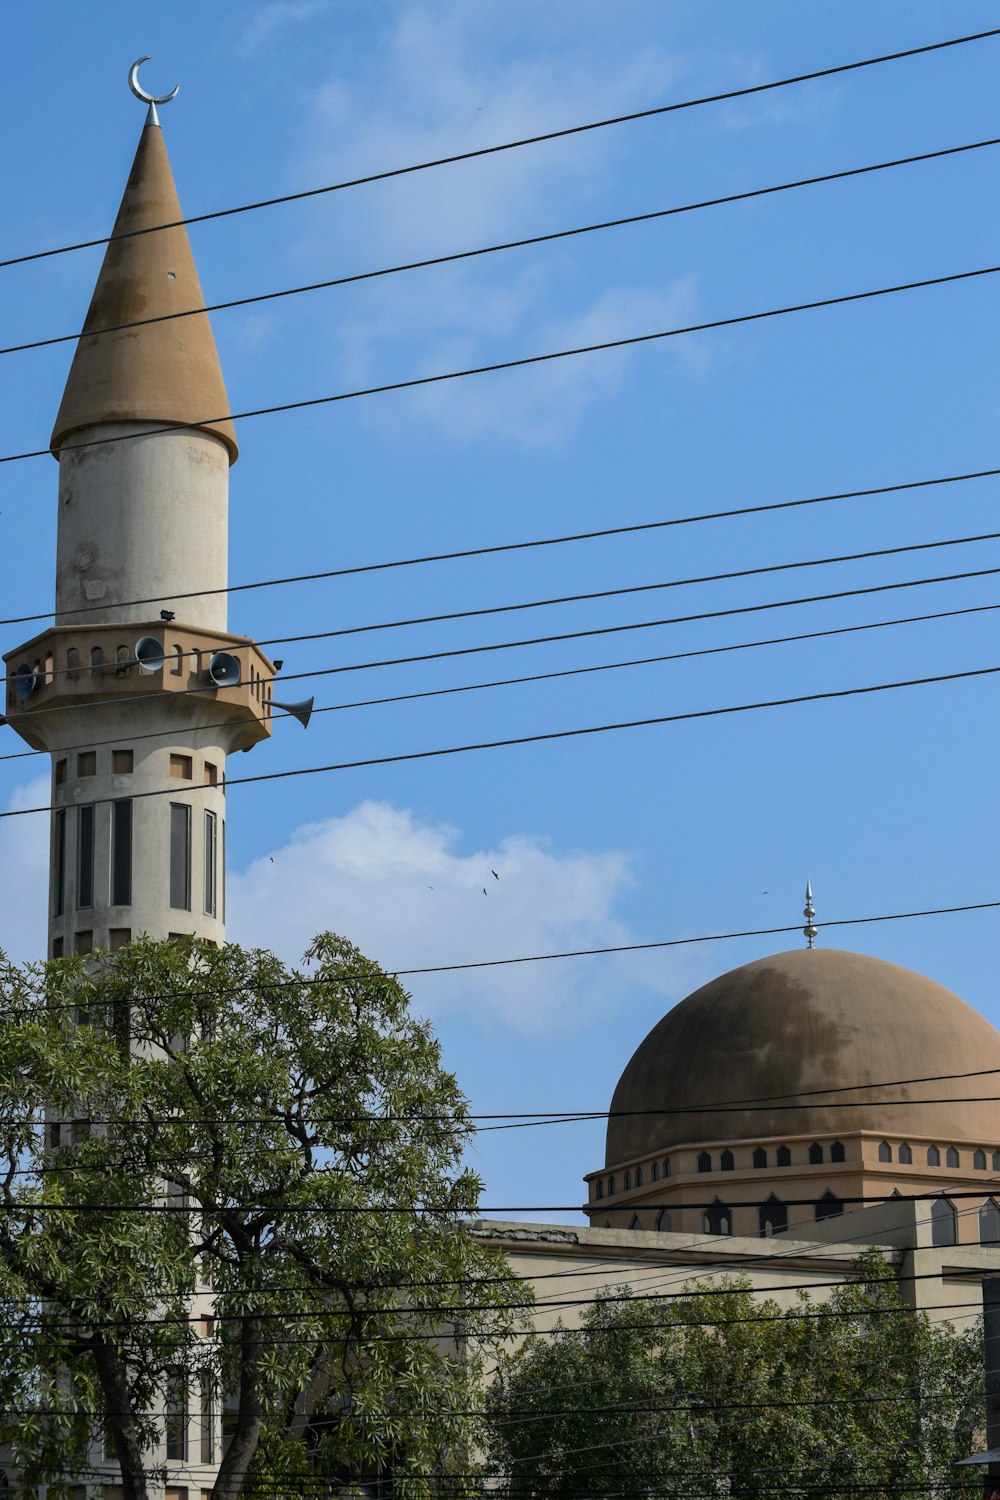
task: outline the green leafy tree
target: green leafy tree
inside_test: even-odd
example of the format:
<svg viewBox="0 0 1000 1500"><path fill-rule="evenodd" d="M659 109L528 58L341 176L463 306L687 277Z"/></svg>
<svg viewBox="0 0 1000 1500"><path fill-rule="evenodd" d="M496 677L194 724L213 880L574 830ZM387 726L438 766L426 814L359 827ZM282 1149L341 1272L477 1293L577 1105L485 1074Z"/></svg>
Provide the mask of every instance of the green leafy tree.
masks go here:
<svg viewBox="0 0 1000 1500"><path fill-rule="evenodd" d="M117 1456L126 1500L146 1500L150 1482L163 1480L164 1402L182 1443L186 1409L222 1413L227 1447L212 1494L222 1500L253 1492L298 1499L305 1488L389 1474L401 1498L463 1493L480 1433L472 1416L479 1403L481 1359L516 1327L506 1305L524 1302L502 1259L467 1232L465 1220L476 1212L480 1182L462 1163L472 1131L465 1101L427 1025L411 1016L403 988L342 939L325 934L307 956L307 972L289 969L270 953L210 944L142 941L113 954L0 971L0 1419L13 1487L34 1495L40 1483L79 1484L105 1443Z"/></svg>
<svg viewBox="0 0 1000 1500"><path fill-rule="evenodd" d="M678 1298L632 1297L626 1288L608 1291L585 1312L580 1329L560 1329L552 1338L531 1340L504 1358L489 1397L489 1447L500 1494L520 1500L569 1500L581 1496L730 1496L754 1500L781 1494L823 1495L979 1493L980 1477L952 1466L982 1445L983 1385L981 1329L960 1332L905 1309L892 1267L875 1250L858 1260L848 1281L823 1304L802 1293L791 1311L754 1294L746 1277L693 1283Z"/></svg>

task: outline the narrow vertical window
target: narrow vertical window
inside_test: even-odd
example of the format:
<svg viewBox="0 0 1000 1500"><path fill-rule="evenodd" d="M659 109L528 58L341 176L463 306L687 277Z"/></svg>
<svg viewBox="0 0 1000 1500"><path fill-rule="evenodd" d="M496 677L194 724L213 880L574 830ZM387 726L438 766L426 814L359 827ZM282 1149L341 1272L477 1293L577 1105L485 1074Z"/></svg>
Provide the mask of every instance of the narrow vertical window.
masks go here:
<svg viewBox="0 0 1000 1500"><path fill-rule="evenodd" d="M206 1371L201 1378L201 1429L200 1458L202 1463L213 1463L215 1458L215 1444L214 1433L215 1427L214 1394L211 1376Z"/></svg>
<svg viewBox="0 0 1000 1500"><path fill-rule="evenodd" d="M184 1460L188 1459L188 1413L186 1387L182 1376L175 1376L170 1380L167 1391L165 1417L166 1459Z"/></svg>
<svg viewBox="0 0 1000 1500"><path fill-rule="evenodd" d="M94 900L95 809L93 803L78 807L77 836L77 908L92 908Z"/></svg>
<svg viewBox="0 0 1000 1500"><path fill-rule="evenodd" d="M112 803L111 856L111 905L116 906L127 906L132 902L132 801L124 800Z"/></svg>
<svg viewBox="0 0 1000 1500"><path fill-rule="evenodd" d="M66 813L63 808L55 813L54 825L53 872L53 915L58 917L64 914L65 908L66 840Z"/></svg>
<svg viewBox="0 0 1000 1500"><path fill-rule="evenodd" d="M207 915L215 916L217 909L217 815L211 811L205 811L204 830L204 910Z"/></svg>
<svg viewBox="0 0 1000 1500"><path fill-rule="evenodd" d="M226 835L225 820L223 819L221 825L220 864L221 910L221 920L225 923L226 917Z"/></svg>
<svg viewBox="0 0 1000 1500"><path fill-rule="evenodd" d="M169 877L170 907L190 911L191 903L191 824L190 807L182 804L170 804L170 864Z"/></svg>

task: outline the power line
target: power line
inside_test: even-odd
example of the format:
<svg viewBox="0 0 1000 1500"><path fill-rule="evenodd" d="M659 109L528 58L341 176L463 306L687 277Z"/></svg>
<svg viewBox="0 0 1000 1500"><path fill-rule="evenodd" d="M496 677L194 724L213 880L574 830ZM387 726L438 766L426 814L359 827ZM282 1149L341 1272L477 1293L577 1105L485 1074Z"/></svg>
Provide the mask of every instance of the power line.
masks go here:
<svg viewBox="0 0 1000 1500"><path fill-rule="evenodd" d="M603 231L662 220L670 217L774 195L805 187L851 179L904 166L946 158L1000 145L997 137L813 176L665 208L397 264L287 288L232 299L115 324L0 347L0 357L76 341L85 335L90 339L156 324L318 292L417 270L452 264L523 248L555 242Z"/></svg>
<svg viewBox="0 0 1000 1500"><path fill-rule="evenodd" d="M207 589L125 600L110 604L97 603L59 611L60 621L78 614L93 615L102 611L153 604L354 576L382 571L615 537L687 525L780 511L856 498L867 498L999 476L1000 468L991 468L891 484L739 507L588 531L384 561ZM0 626L48 621L56 611L0 619Z"/></svg>
<svg viewBox="0 0 1000 1500"><path fill-rule="evenodd" d="M798 313L857 303L900 293L971 280L1000 273L1000 264L877 288L818 299L661 330L438 373L236 412L208 415L192 421L162 423L150 428L60 445L60 454L178 431L188 431L229 422L328 406L359 398L426 387L481 375L535 366L582 355L648 344L686 335L763 321ZM0 455L0 464L51 456L49 448Z"/></svg>
<svg viewBox="0 0 1000 1500"><path fill-rule="evenodd" d="M831 701L913 687L985 677L1000 673L1000 665L794 696L651 717L415 751L246 776L226 777L226 788L392 764L400 764L495 749L510 748L587 736L704 719L823 701ZM44 804L0 812L0 820L59 810L56 804ZM178 796L176 787L133 791L132 800L163 796ZM94 796L90 806L118 800L117 796ZM195 794L205 789L199 784L184 788L185 794Z"/></svg>
<svg viewBox="0 0 1000 1500"><path fill-rule="evenodd" d="M987 604L914 616L864 623L753 641L733 643L616 662L561 669L517 677L390 695L384 697L313 707L312 717L323 714L525 684L785 644L801 642L909 624L946 619L1000 610L1000 604ZM60 750L68 753L83 748L91 749L120 743L121 735L102 740L87 740L86 745L64 746ZM153 738L175 737L176 731L172 728L130 735L130 742ZM42 749L0 755L0 762L50 754ZM270 720L295 717L287 712L274 713L273 704L263 718ZM224 727L228 720L198 726L203 730Z"/></svg>
<svg viewBox="0 0 1000 1500"><path fill-rule="evenodd" d="M1000 572L1000 567L995 567L841 590L821 594L699 612L678 616L556 633L551 635L448 649L400 657L314 668L296 673L283 672L271 678L270 683L295 681L350 672L448 659L510 649L515 649L722 618L894 591L906 588L995 576ZM56 704L31 710L31 719L38 720L53 714L120 706L122 698L89 699L75 704ZM220 691L217 684L210 682L174 691L174 696L214 694ZM145 694L130 694L127 701L131 704L152 699L162 700L162 689ZM117 664L108 662L102 667L113 671Z"/></svg>
<svg viewBox="0 0 1000 1500"><path fill-rule="evenodd" d="M338 182L183 218L114 236L101 237L10 257L0 261L0 269L186 225L201 223L320 196L462 162L486 157L533 145L707 105L758 95L793 85L848 73L877 65L941 51L1000 35L999 27L940 41L743 87L605 118L429 160L399 168L389 169Z"/></svg>

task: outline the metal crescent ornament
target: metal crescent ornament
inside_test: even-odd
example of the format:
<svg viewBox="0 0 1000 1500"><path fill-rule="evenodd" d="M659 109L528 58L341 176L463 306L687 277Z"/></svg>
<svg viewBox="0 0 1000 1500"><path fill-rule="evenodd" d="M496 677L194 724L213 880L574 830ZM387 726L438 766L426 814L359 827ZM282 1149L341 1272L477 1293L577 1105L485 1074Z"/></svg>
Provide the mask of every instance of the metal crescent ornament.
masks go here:
<svg viewBox="0 0 1000 1500"><path fill-rule="evenodd" d="M136 60L130 67L128 79L130 89L139 100L152 106L162 105L172 101L176 98L179 92L179 85L175 86L173 90L164 96L154 96L146 91L139 85L138 78L139 69L147 61L151 60L151 55L145 55Z"/></svg>

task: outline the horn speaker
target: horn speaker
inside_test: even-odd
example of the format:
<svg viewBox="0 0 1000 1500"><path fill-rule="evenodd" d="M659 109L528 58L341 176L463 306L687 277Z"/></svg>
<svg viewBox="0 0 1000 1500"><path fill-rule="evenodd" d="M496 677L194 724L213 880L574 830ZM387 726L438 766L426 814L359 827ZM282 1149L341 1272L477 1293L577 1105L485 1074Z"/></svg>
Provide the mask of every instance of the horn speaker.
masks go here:
<svg viewBox="0 0 1000 1500"><path fill-rule="evenodd" d="M294 717L301 723L304 728L308 727L314 704L314 697L290 703L279 702L278 700L272 700L272 708L280 709Z"/></svg>
<svg viewBox="0 0 1000 1500"><path fill-rule="evenodd" d="M216 686L225 688L239 686L241 679L241 668L238 659L230 653L220 650L212 654L209 666L209 675L212 681Z"/></svg>
<svg viewBox="0 0 1000 1500"><path fill-rule="evenodd" d="M165 658L165 649L161 641L151 636L143 636L135 644L135 657L141 669L150 673L160 670L163 666Z"/></svg>
<svg viewBox="0 0 1000 1500"><path fill-rule="evenodd" d="M42 676L26 663L21 663L14 674L16 695L21 702L26 701L40 685Z"/></svg>

